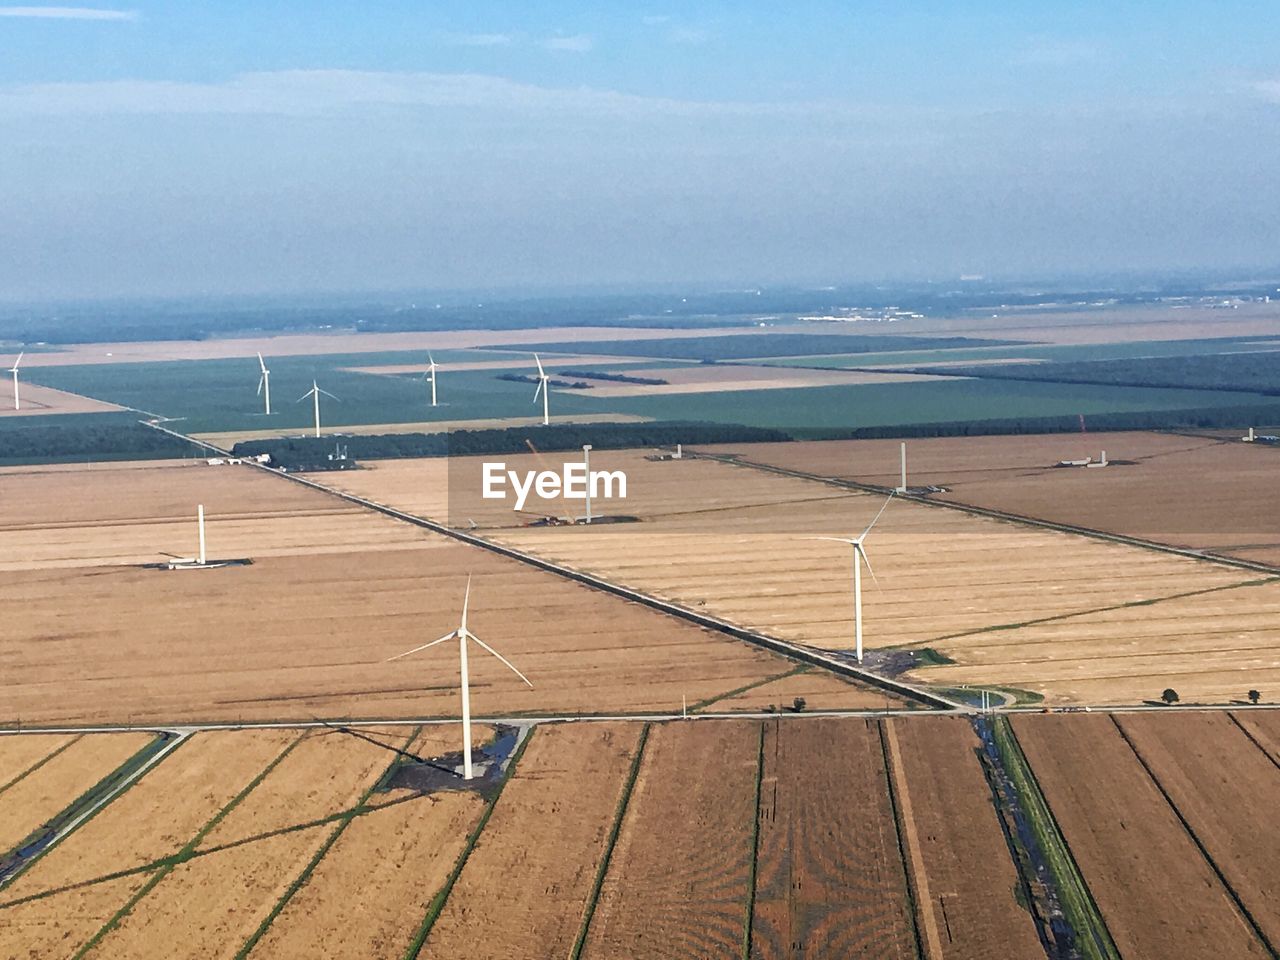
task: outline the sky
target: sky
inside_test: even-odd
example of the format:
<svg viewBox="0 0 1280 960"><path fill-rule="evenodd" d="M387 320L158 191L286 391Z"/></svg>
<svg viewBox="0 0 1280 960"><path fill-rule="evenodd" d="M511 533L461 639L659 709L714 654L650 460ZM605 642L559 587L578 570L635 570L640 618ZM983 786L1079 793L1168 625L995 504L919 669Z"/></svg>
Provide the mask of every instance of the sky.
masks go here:
<svg viewBox="0 0 1280 960"><path fill-rule="evenodd" d="M120 296L719 284L738 286L1158 271L1268 270L1280 265L1280 26L1273 0L1076 0L723 3L350 3L286 0L7 6L0 3L0 300L44 300Z"/></svg>

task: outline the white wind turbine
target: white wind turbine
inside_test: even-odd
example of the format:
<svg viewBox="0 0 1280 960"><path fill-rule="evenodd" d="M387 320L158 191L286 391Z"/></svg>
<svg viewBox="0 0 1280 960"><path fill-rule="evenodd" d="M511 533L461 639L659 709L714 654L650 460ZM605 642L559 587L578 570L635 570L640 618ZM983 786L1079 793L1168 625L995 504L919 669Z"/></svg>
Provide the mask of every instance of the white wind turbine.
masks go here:
<svg viewBox="0 0 1280 960"><path fill-rule="evenodd" d="M431 407L437 407L436 365L430 352L428 352L429 362L429 366L428 371L424 374L424 378L430 383L431 393Z"/></svg>
<svg viewBox="0 0 1280 960"><path fill-rule="evenodd" d="M19 383L19 366L25 352L20 352L12 367L8 370L12 374L13 384L14 410L20 410Z"/></svg>
<svg viewBox="0 0 1280 960"><path fill-rule="evenodd" d="M269 416L271 413L270 389L269 380L270 372L266 366L260 351L257 355L259 360L261 372L257 391L258 395L263 396L264 400L264 413Z"/></svg>
<svg viewBox="0 0 1280 960"><path fill-rule="evenodd" d="M541 393L543 408L543 425L549 425L549 390L548 385L549 379L536 352L534 355L538 368L539 383L534 396L534 402L536 403Z"/></svg>
<svg viewBox="0 0 1280 960"><path fill-rule="evenodd" d="M314 398L314 409L315 437L321 437L320 406L320 395L322 394L336 400L341 399L319 387L313 378L313 387L295 402L301 402L310 397Z"/></svg>
<svg viewBox="0 0 1280 960"><path fill-rule="evenodd" d="M473 775L471 755L472 749L468 654L468 641L473 641L504 664L532 689L532 683L513 664L468 629L468 612L471 577L468 577L461 617L460 626L443 637L399 654L383 662L390 662L456 638L459 643L462 713L464 780L471 780Z"/></svg>
<svg viewBox="0 0 1280 960"><path fill-rule="evenodd" d="M891 492L885 503L861 535L855 538L819 537L809 539L832 541L850 544L853 548L853 571L855 630L855 656L860 664L863 660L862 584L861 575L861 566L864 562L874 581L875 576L864 546L864 540L878 521L894 496Z"/></svg>

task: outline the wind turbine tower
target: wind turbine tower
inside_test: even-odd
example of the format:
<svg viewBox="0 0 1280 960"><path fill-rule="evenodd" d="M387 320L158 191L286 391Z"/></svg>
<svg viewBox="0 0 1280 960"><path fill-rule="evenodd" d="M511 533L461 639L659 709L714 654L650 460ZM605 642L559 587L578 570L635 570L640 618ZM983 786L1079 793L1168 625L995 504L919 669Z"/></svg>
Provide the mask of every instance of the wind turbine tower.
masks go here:
<svg viewBox="0 0 1280 960"><path fill-rule="evenodd" d="M271 412L270 388L269 381L270 372L266 366L261 353L257 354L259 360L261 373L257 393L264 398L264 414L270 416Z"/></svg>
<svg viewBox="0 0 1280 960"><path fill-rule="evenodd" d="M429 351L428 355L429 359L429 368L425 378L429 380L431 391L431 407L437 407L437 401L436 365L432 356Z"/></svg>
<svg viewBox="0 0 1280 960"><path fill-rule="evenodd" d="M549 379L537 354L534 354L538 369L539 383L534 396L534 401L536 404L540 392L543 406L543 425L549 425L549 390L548 385Z"/></svg>
<svg viewBox="0 0 1280 960"><path fill-rule="evenodd" d="M387 659L383 662L391 662L456 638L459 644L460 679L462 706L463 753L463 778L470 781L473 777L469 678L468 643L473 641L501 662L532 689L532 683L513 664L468 629L468 613L471 576L468 577L459 627L440 638Z"/></svg>
<svg viewBox="0 0 1280 960"><path fill-rule="evenodd" d="M12 367L9 371L12 374L13 386L14 410L20 410L19 379L19 367L25 352L20 352Z"/></svg>
<svg viewBox="0 0 1280 960"><path fill-rule="evenodd" d="M891 501L892 493L861 535L855 538L819 537L810 539L825 540L850 544L853 548L853 578L855 633L855 657L860 664L863 660L862 576L861 568L864 562L874 581L875 575L864 546L864 541L878 521Z"/></svg>
<svg viewBox="0 0 1280 960"><path fill-rule="evenodd" d="M202 503L198 508L197 518L198 522L199 545L198 562L201 565L205 565L207 560L206 549L205 519L204 508Z"/></svg>
<svg viewBox="0 0 1280 960"><path fill-rule="evenodd" d="M900 449L900 484L895 492L901 494L907 493L907 447L906 442L902 442Z"/></svg>
<svg viewBox="0 0 1280 960"><path fill-rule="evenodd" d="M336 400L340 399L334 395L318 387L316 382L313 378L313 387L296 402L301 402L309 397L314 399L314 436L318 438L321 436L320 405L320 395L322 394Z"/></svg>

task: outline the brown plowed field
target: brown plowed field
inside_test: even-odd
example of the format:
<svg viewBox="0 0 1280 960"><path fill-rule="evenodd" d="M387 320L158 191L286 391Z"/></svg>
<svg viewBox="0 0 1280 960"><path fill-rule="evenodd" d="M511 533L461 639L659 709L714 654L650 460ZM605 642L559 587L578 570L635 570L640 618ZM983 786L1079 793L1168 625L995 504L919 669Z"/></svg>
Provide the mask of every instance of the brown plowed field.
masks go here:
<svg viewBox="0 0 1280 960"><path fill-rule="evenodd" d="M1280 765L1280 713L1271 710L1259 711L1242 711L1233 712L1232 715L1245 731L1276 764Z"/></svg>
<svg viewBox="0 0 1280 960"><path fill-rule="evenodd" d="M588 724L539 726L459 878L424 947L425 956L447 960L533 960L568 956L581 926L585 904L591 890L637 744L641 724Z"/></svg>
<svg viewBox="0 0 1280 960"><path fill-rule="evenodd" d="M0 948L6 951L3 955L14 960L60 960L73 956L147 881L147 875L134 875L56 894L48 898L17 904L0 912L3 922L0 926Z"/></svg>
<svg viewBox="0 0 1280 960"><path fill-rule="evenodd" d="M1271 599L1265 590L1226 591L1184 601L1189 610L1217 619L1215 630L1189 629L1187 610L1160 617L1161 606L1188 592L1249 583L1258 575L1190 559L1053 531L1030 528L909 502L894 502L867 542L878 577L863 593L867 646L933 647L959 662L916 672L912 679L949 685L991 683L1028 688L1058 702L1133 702L1153 696L1148 677L1194 640L1213 657L1198 657L1200 674L1179 679L1185 698L1204 699L1240 683L1245 671L1280 669ZM853 630L848 547L808 538L859 533L882 507L882 498L707 460L647 462L642 451L604 451L593 455L592 469L626 471L627 500L596 501L596 513L637 515L643 522L592 526L527 527L531 514L582 514L582 502L530 501L524 514L513 513L511 501L481 499L481 459L378 461L368 470L318 477L322 481L410 512L466 526L473 518L484 536L783 639L827 649L851 647ZM505 457L509 470L558 469L579 455ZM1054 633L1053 658L1038 657L1033 635L1040 630ZM1031 641L1021 645L1019 624L1030 624Z"/></svg>
<svg viewBox="0 0 1280 960"><path fill-rule="evenodd" d="M301 957L328 958L396 958L403 955L437 891L442 887L485 805L480 796L471 792L445 792L389 806L353 819L301 889L296 893L249 955L254 960L294 960Z"/></svg>
<svg viewBox="0 0 1280 960"><path fill-rule="evenodd" d="M840 957L885 960L915 958L917 953L905 873L889 791L879 730L874 721L823 719L766 722L759 815L759 842L751 956L764 960L800 957Z"/></svg>
<svg viewBox="0 0 1280 960"><path fill-rule="evenodd" d="M748 902L760 726L746 721L692 721L653 726L582 955L587 960L652 960L676 957L731 957L740 953Z"/></svg>
<svg viewBox="0 0 1280 960"><path fill-rule="evenodd" d="M851 683L816 667L811 670L777 679L701 708L699 712L714 713L739 711L758 712L771 707L790 710L796 697L806 700L806 710L900 709L905 705L893 695Z"/></svg>
<svg viewBox="0 0 1280 960"><path fill-rule="evenodd" d="M6 787L29 771L32 767L49 757L52 753L68 744L74 738L69 735L15 735L0 736L0 793Z"/></svg>
<svg viewBox="0 0 1280 960"><path fill-rule="evenodd" d="M889 719L883 722L893 729L909 793L914 827L910 835L922 861L943 960L985 960L996 943L1002 957L1030 960L1044 955L1028 909L1019 904L1017 889L1019 882L977 753L981 743L967 720L955 718L914 718L910 720Z"/></svg>
<svg viewBox="0 0 1280 960"><path fill-rule="evenodd" d="M1177 808L1272 947L1280 943L1280 834L1272 828L1275 811L1280 808L1280 770L1224 712L1116 716L1117 723Z"/></svg>
<svg viewBox="0 0 1280 960"><path fill-rule="evenodd" d="M474 572L473 629L515 662L535 684L532 691L488 656L473 657L473 697L476 714L679 710L682 695L696 702L784 672L792 663L756 648L520 564L381 516L246 467L168 466L158 468L0 473L0 564L11 568L0 583L0 602L20 654L0 675L0 716L55 723L451 716L458 714L456 649L447 646L389 664L385 659L455 628L467 575ZM194 506L206 504L210 556L254 557L252 566L196 571L146 570L128 564L161 558L161 549L187 556L195 552Z"/></svg>
<svg viewBox="0 0 1280 960"><path fill-rule="evenodd" d="M1272 507L1276 473L1280 468L1280 450L1228 440L1141 432L926 438L907 440L911 486L938 485L950 490L937 498L1049 521L1146 539L1280 566L1280 516ZM707 447L708 452L739 453L745 460L814 474L888 486L899 484L900 440L856 440ZM1056 468L1058 461L1100 456L1104 449L1112 465L1104 469Z"/></svg>
<svg viewBox="0 0 1280 960"><path fill-rule="evenodd" d="M1264 957L1269 956L1108 715L1087 716L1019 716L1012 722L1015 732L1122 957Z"/></svg>
<svg viewBox="0 0 1280 960"><path fill-rule="evenodd" d="M0 795L0 853L9 851L140 750L152 739L151 734L94 734L84 736Z"/></svg>

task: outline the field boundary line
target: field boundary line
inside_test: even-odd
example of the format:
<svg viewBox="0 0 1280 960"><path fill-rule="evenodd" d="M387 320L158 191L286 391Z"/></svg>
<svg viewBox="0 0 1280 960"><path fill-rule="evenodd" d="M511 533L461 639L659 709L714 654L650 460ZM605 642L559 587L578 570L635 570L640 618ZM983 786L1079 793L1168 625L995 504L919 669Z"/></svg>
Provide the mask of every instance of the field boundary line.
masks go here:
<svg viewBox="0 0 1280 960"><path fill-rule="evenodd" d="M1273 959L1280 960L1280 955L1213 857L1186 817L1160 780L1150 763L1143 755L1117 717L1113 715L1111 719L1115 728L1179 822L1204 859L1259 942Z"/></svg>
<svg viewBox="0 0 1280 960"><path fill-rule="evenodd" d="M579 960L585 945L604 884L638 776L652 725L646 721L638 737L634 755L616 807L614 816L592 887L589 894L578 933L569 955L569 960Z"/></svg>
<svg viewBox="0 0 1280 960"><path fill-rule="evenodd" d="M898 821L900 850L903 854L903 864L909 887L914 887L917 914L922 916L927 948L922 952L928 960L943 960L944 954L928 882L927 870L924 863L912 810L905 768L901 759L901 750L896 730L890 718L879 722L882 744L886 762L886 776L890 783L890 793Z"/></svg>
<svg viewBox="0 0 1280 960"><path fill-rule="evenodd" d="M340 815L333 830L321 843L312 857L279 898L271 910L234 956L233 960L244 960L251 952L297 893L309 880L312 874L355 818L358 810L366 804L369 798L387 776L385 770L360 797L356 804ZM422 730L422 726L417 726L406 739L401 749L408 750ZM388 770L398 762L398 758L389 765Z"/></svg>
<svg viewBox="0 0 1280 960"><path fill-rule="evenodd" d="M761 680L755 681L723 693L707 698L689 706L689 712L694 713L711 705L774 682L811 671L814 665L809 664L802 664L790 670Z"/></svg>
<svg viewBox="0 0 1280 960"><path fill-rule="evenodd" d="M895 762L887 719L882 721L875 721L876 733L881 746L882 764L887 795L890 805L907 903L907 910L913 936L916 956L924 960L942 960L941 946L930 904L922 905L921 896L928 896L927 879L921 888L915 881L911 864L912 856L903 817L911 815L902 802L908 798L900 796L900 785L895 783ZM926 929L922 938L921 924L922 918ZM930 911L923 919L922 912L926 910Z"/></svg>
<svg viewBox="0 0 1280 960"><path fill-rule="evenodd" d="M1266 747L1258 740L1254 733L1241 723L1234 710L1227 710L1227 715L1232 722L1273 765L1280 769L1280 760Z"/></svg>
<svg viewBox="0 0 1280 960"><path fill-rule="evenodd" d="M142 776L184 742L187 734L156 735L138 750L63 807L56 815L6 853L6 857L17 852L47 829L47 824L56 824L53 837L36 855L12 868L11 872L0 878L0 890L4 889L68 837L135 785Z"/></svg>
<svg viewBox="0 0 1280 960"><path fill-rule="evenodd" d="M1039 844L1047 866L1059 889L1062 910L1070 923L1075 942L1086 956L1098 960L1121 960L1121 956L1099 907L1033 769L1022 748L1013 725L1007 717L997 716L992 719L992 739L1033 834Z"/></svg>
<svg viewBox="0 0 1280 960"><path fill-rule="evenodd" d="M61 753L68 749L81 739L88 734L70 735L71 739L61 746L56 748L40 759L6 783L0 786L0 796L2 796L6 791L49 762Z"/></svg>
<svg viewBox="0 0 1280 960"><path fill-rule="evenodd" d="M745 915L744 920L742 960L751 960L754 930L754 917L757 889L761 804L765 754L766 723L760 720L758 745L757 768L754 790L754 810L751 840L751 853Z"/></svg>
<svg viewBox="0 0 1280 960"><path fill-rule="evenodd" d="M927 690L858 668L815 649L756 632L608 580L469 533L451 528L444 524L328 486L297 474L283 472L250 460L245 466L288 480L467 544L478 547L601 591L626 599L708 629L774 652L794 661L806 662L936 708L951 710L963 709L960 705ZM139 421L152 428L193 443L224 457L231 455L227 450L147 421Z"/></svg>
<svg viewBox="0 0 1280 960"><path fill-rule="evenodd" d="M828 477L731 456L689 450L686 455L843 488L882 495L892 494L905 501L941 509L948 509L996 520L1126 545L1200 561L1273 575L1280 575L1280 567L1273 565L1182 548L1138 537L1103 531L1092 528L1042 519L956 501L935 500L925 496L896 492L896 488L833 477Z"/></svg>
<svg viewBox="0 0 1280 960"><path fill-rule="evenodd" d="M285 746L277 756L199 830L176 854L173 862L157 869L151 878L117 910L87 942L70 959L81 960L115 929L140 901L144 898L181 863L188 859L207 835L220 823L275 770L278 766L306 737L306 732Z"/></svg>
<svg viewBox="0 0 1280 960"><path fill-rule="evenodd" d="M536 727L530 727L512 755L496 791L483 812L479 820L468 836L466 842L444 884L432 899L426 914L404 955L404 960L417 960L434 925L444 907L474 848L485 828L510 779L514 776L519 763L536 731Z"/></svg>

